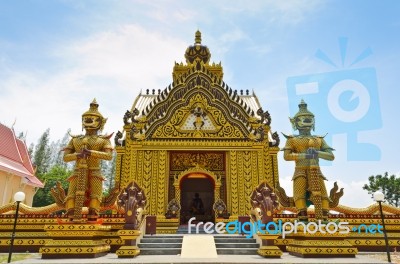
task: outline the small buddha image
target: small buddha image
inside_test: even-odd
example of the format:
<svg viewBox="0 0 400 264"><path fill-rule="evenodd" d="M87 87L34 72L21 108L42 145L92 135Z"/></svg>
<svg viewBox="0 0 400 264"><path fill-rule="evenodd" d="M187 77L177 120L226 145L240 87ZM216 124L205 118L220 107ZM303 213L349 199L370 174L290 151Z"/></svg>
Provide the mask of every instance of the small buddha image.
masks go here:
<svg viewBox="0 0 400 264"><path fill-rule="evenodd" d="M205 214L204 213L204 207L203 202L199 195L199 193L195 193L195 196L192 201L191 209L191 213L197 215Z"/></svg>
<svg viewBox="0 0 400 264"><path fill-rule="evenodd" d="M204 126L205 122L204 119L206 115L206 114L200 106L198 106L190 112L195 116L195 122L194 120L193 124L196 129L200 129Z"/></svg>

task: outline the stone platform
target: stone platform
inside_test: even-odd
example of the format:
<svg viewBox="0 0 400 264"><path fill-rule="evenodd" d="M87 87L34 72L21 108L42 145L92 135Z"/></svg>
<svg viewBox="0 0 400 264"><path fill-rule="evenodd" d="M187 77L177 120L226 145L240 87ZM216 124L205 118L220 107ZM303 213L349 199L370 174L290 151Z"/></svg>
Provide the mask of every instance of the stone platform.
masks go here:
<svg viewBox="0 0 400 264"><path fill-rule="evenodd" d="M47 225L43 228L52 239L46 243L44 247L39 249L43 259L53 259L76 258L95 258L106 255L110 250L110 246L101 239L108 232L111 230L111 226L107 226L99 224L63 224Z"/></svg>
<svg viewBox="0 0 400 264"><path fill-rule="evenodd" d="M282 257L278 259L266 259L263 257L256 255L220 255L216 258L207 259L195 258L183 258L179 255L171 256L162 256L158 255L150 256L144 256L140 255L133 259L120 259L116 254L110 253L105 256L93 259L58 259L57 263L63 264L68 263L147 263L193 263L191 264L200 263L247 263L251 264L266 263L319 263L332 264L336 263L340 264L349 263L363 263L370 264L374 263L379 264L388 263L385 261L379 260L371 257L367 254L360 254L353 258L328 258L330 259L322 258L301 258L290 255L287 253L283 253ZM40 254L35 254L32 258L21 261L17 261L12 263L42 263L44 264L55 263L54 260L41 259Z"/></svg>

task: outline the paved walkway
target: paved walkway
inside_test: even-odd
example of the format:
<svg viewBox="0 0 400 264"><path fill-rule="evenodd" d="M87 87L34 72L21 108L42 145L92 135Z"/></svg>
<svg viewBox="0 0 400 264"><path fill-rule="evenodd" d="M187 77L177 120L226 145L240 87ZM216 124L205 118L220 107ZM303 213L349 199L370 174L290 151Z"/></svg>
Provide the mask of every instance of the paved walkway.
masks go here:
<svg viewBox="0 0 400 264"><path fill-rule="evenodd" d="M368 254L360 254L355 258L301 258L292 256L287 253L283 254L282 258L278 259L268 259L255 255L220 255L216 258L209 259L193 258L183 258L179 255L169 256L171 255L145 256L138 255L138 257L131 259L119 259L116 255L110 253L103 257L92 259L68 259L46 260L41 259L41 254L35 254L32 258L20 261L12 262L13 263L44 263L42 264L51 263L63 264L68 263L150 263L154 264L163 263L189 263L193 264L200 263L323 263L327 264L332 263L337 263L341 264L346 263L364 263L368 264L375 263L387 263L387 262L378 260L369 256Z"/></svg>

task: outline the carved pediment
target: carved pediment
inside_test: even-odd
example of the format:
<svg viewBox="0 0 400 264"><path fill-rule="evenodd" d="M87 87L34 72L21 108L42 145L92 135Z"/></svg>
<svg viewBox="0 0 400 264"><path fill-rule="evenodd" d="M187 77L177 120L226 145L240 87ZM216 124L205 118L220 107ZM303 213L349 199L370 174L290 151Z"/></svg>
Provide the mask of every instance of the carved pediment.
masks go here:
<svg viewBox="0 0 400 264"><path fill-rule="evenodd" d="M207 133L214 133L221 129L221 126L218 126L215 121L213 116L210 113L209 109L200 103L196 103L198 104L193 105L186 114L186 116L182 120L184 121L180 125L176 126L177 130L183 133L189 133L195 131L201 131Z"/></svg>
<svg viewBox="0 0 400 264"><path fill-rule="evenodd" d="M141 141L164 139L186 139L247 140L262 142L268 142L271 119L268 111L263 111L257 98L254 93L250 94L249 90L235 90L228 86L222 79L223 73L221 64L209 63L210 54L208 48L200 45L198 37L195 45L189 47L185 55L186 63L176 63L173 72L173 82L163 90L146 90L146 94L140 95L135 101L131 111L124 115L125 130L129 132L130 140Z"/></svg>
<svg viewBox="0 0 400 264"><path fill-rule="evenodd" d="M226 113L224 113L218 107L209 105L206 97L199 92L192 97L189 101L189 104L176 110L171 119L164 125L157 128L152 138L158 139L159 138L238 138L242 139L246 137L239 128L229 122L226 117Z"/></svg>

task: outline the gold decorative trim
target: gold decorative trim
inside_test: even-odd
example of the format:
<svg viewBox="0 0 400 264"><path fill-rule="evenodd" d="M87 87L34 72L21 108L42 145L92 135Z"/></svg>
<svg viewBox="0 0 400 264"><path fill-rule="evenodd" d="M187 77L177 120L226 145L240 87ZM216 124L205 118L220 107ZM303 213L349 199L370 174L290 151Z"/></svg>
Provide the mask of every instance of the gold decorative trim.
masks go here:
<svg viewBox="0 0 400 264"><path fill-rule="evenodd" d="M46 239L30 239L28 238L24 239L20 238L16 238L14 241L14 245L23 246L38 246L36 245L42 246L51 241L51 239L50 238ZM0 239L0 246L10 246L10 240L9 238L7 239Z"/></svg>
<svg viewBox="0 0 400 264"><path fill-rule="evenodd" d="M189 174L194 173L202 173L207 175L211 177L213 180L215 184L215 186L221 186L221 180L219 176L211 171L207 170L207 169L197 166L188 169L182 172L176 177L174 182L174 186L180 186L180 184L183 178Z"/></svg>
<svg viewBox="0 0 400 264"><path fill-rule="evenodd" d="M62 224L60 225L47 225L43 228L46 232L50 232L55 231L55 232L60 231L70 231L68 232L75 231L80 231L78 232L85 231L109 231L111 230L111 226L100 225L96 224Z"/></svg>
<svg viewBox="0 0 400 264"><path fill-rule="evenodd" d="M168 175L166 172L167 161L166 163L167 152L165 150L161 150L159 151L158 152L158 169L157 190L157 209L156 214L158 215L162 215L165 213L165 209L167 204L165 202L168 195L168 190L166 187L166 183L168 183Z"/></svg>
<svg viewBox="0 0 400 264"><path fill-rule="evenodd" d="M244 188L246 177L243 170L244 164L243 160L244 152L242 151L237 151L237 172L238 178L237 176L238 185L237 183L238 195L238 206L238 215L246 215L246 210L245 212L246 204L249 204L248 197L245 196L245 188Z"/></svg>
<svg viewBox="0 0 400 264"><path fill-rule="evenodd" d="M246 216L251 209L250 197L253 189L252 186L252 178L256 178L256 177L252 175L252 156L250 151L244 151L243 154L243 167L244 183L243 185L245 201L244 206L244 211L241 213Z"/></svg>
<svg viewBox="0 0 400 264"><path fill-rule="evenodd" d="M46 255L47 254L68 254L70 255L75 254L73 255L80 254L95 254L100 253L107 252L111 249L109 245L104 245L102 246L88 247L84 247L80 246L74 247L74 246L62 248L58 247L58 246L53 248L51 247L47 247L47 246L40 248L39 253ZM60 258L64 258L65 256L64 257L60 257Z"/></svg>
<svg viewBox="0 0 400 264"><path fill-rule="evenodd" d="M276 246L261 246L257 251L258 255L269 258L280 258L282 255L283 254L281 250Z"/></svg>
<svg viewBox="0 0 400 264"><path fill-rule="evenodd" d="M143 161L143 169L139 171L142 172L142 187L145 191L145 194L149 197L150 201L147 205L146 209L150 214L154 214L152 205L151 200L152 195L151 190L151 186L152 180L151 182L152 170L152 151L148 150L144 150L146 151L142 151L138 152L142 155L143 155L141 160Z"/></svg>
<svg viewBox="0 0 400 264"><path fill-rule="evenodd" d="M309 247L301 248L293 246L287 246L287 251L291 253L296 253L300 254L304 256L311 255L318 255L322 257L327 255L333 257L336 255L336 257L347 255L350 257L354 257L358 252L358 250L357 249L352 247L342 248L331 247L327 248L315 247Z"/></svg>
<svg viewBox="0 0 400 264"><path fill-rule="evenodd" d="M122 246L116 251L116 256L117 254L118 258L131 258L135 257L140 254L140 249L136 246Z"/></svg>
<svg viewBox="0 0 400 264"><path fill-rule="evenodd" d="M158 151L151 151L151 172L150 170L151 176L148 178L152 179L150 180L151 186L151 191L147 193L152 195L149 196L150 207L148 211L150 212L150 215L157 215L158 206L157 202L158 198L158 192L162 192L165 190L158 190L157 185L159 170L159 164Z"/></svg>
<svg viewBox="0 0 400 264"><path fill-rule="evenodd" d="M230 187L231 192L229 193L231 194L230 201L230 209L232 213L232 216L237 216L239 212L238 188L238 171L237 166L238 168L237 159L237 151L230 151L229 155L230 157L230 186L229 185L228 188Z"/></svg>
<svg viewBox="0 0 400 264"><path fill-rule="evenodd" d="M96 241L97 240L76 240L72 239L70 240L51 240L46 243L45 246L63 247L68 246L78 247L89 246L103 246L104 244L104 242L100 240Z"/></svg>
<svg viewBox="0 0 400 264"><path fill-rule="evenodd" d="M143 141L142 144L143 147L155 147L155 149L181 150L193 150L194 147L198 148L202 148L212 150L227 150L228 147L232 150L235 149L235 150L243 148L244 150L255 146L254 142L244 140L242 141L237 140L233 141L217 140L219 141L209 140L208 141L199 139L197 140L191 140L179 139L179 144L175 145L171 144L171 142L175 142L176 140L158 140L153 140Z"/></svg>

